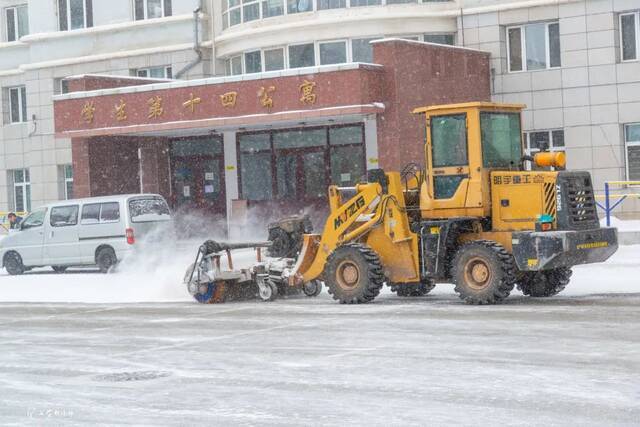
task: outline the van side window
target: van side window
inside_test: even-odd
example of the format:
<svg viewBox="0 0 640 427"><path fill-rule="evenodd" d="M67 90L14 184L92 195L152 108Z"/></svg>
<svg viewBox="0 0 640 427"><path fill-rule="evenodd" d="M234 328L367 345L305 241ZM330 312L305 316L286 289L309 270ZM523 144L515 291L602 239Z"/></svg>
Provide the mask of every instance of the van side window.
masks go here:
<svg viewBox="0 0 640 427"><path fill-rule="evenodd" d="M83 206L81 220L81 224L85 225L90 224L95 224L99 223L100 213L100 204L88 204Z"/></svg>
<svg viewBox="0 0 640 427"><path fill-rule="evenodd" d="M118 222L120 218L120 211L118 202L111 202L107 203L103 203L101 206L100 223L108 222Z"/></svg>
<svg viewBox="0 0 640 427"><path fill-rule="evenodd" d="M78 204L73 206L69 206L53 207L51 211L50 218L50 222L51 226L55 227L59 227L72 226L77 225L78 214L79 210Z"/></svg>

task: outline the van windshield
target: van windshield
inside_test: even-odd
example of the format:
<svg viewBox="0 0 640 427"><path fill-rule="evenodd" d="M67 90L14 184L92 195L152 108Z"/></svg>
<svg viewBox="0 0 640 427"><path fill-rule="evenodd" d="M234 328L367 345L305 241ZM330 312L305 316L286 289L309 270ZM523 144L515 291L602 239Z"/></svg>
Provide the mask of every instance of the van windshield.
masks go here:
<svg viewBox="0 0 640 427"><path fill-rule="evenodd" d="M164 199L156 197L157 198L143 198L133 199L129 201L129 209L131 220L133 223L145 222L164 221L171 220L171 216L169 208Z"/></svg>

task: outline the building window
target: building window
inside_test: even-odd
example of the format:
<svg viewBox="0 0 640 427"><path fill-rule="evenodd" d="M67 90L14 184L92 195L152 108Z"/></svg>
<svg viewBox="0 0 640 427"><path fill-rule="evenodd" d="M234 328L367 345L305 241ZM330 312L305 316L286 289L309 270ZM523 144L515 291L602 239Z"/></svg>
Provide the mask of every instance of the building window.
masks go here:
<svg viewBox="0 0 640 427"><path fill-rule="evenodd" d="M347 41L333 41L331 42L323 42L319 43L319 59L320 65L336 64L347 63Z"/></svg>
<svg viewBox="0 0 640 427"><path fill-rule="evenodd" d="M264 51L264 67L265 71L274 71L281 70L285 68L285 53L284 48L278 48L274 49L269 49Z"/></svg>
<svg viewBox="0 0 640 427"><path fill-rule="evenodd" d="M624 127L626 154L627 176L627 180L634 181L640 181L640 123L626 124Z"/></svg>
<svg viewBox="0 0 640 427"><path fill-rule="evenodd" d="M172 15L172 7L171 0L135 0L134 2L135 20L142 20L147 19L160 18Z"/></svg>
<svg viewBox="0 0 640 427"><path fill-rule="evenodd" d="M29 25L27 4L13 7L5 8L6 26L6 40L10 42L19 40L23 36L29 34Z"/></svg>
<svg viewBox="0 0 640 427"><path fill-rule="evenodd" d="M306 43L308 44L292 45L288 47L289 64L289 68L297 68L315 66L315 54L314 43Z"/></svg>
<svg viewBox="0 0 640 427"><path fill-rule="evenodd" d="M265 18L283 15L284 13L284 0L262 0L262 17Z"/></svg>
<svg viewBox="0 0 640 427"><path fill-rule="evenodd" d="M31 197L30 178L29 169L20 169L11 171L11 176L13 183L13 207L16 212L27 212L31 210Z"/></svg>
<svg viewBox="0 0 640 427"><path fill-rule="evenodd" d="M640 26L640 12L634 12L636 13L620 14L620 44L622 52L622 60L625 61L638 60L638 52L640 49L640 37L638 33Z"/></svg>
<svg viewBox="0 0 640 427"><path fill-rule="evenodd" d="M313 0L287 0L287 13L290 14L308 12L313 10Z"/></svg>
<svg viewBox="0 0 640 427"><path fill-rule="evenodd" d="M320 10L331 9L342 8L346 8L347 6L347 0L317 0L317 9Z"/></svg>
<svg viewBox="0 0 640 427"><path fill-rule="evenodd" d="M382 0L350 0L350 7L358 7L367 6L380 5L382 4Z"/></svg>
<svg viewBox="0 0 640 427"><path fill-rule="evenodd" d="M321 10L382 5L414 3L427 3L446 2L452 0L339 0L222 0L222 8L223 30L245 22L288 14L294 14ZM136 7L138 2L142 3L143 0L136 0ZM142 13L142 6L140 6L140 13ZM150 2L153 0L144 0ZM138 13L136 9L136 17Z"/></svg>
<svg viewBox="0 0 640 427"><path fill-rule="evenodd" d="M529 155L533 154L542 150L555 151L563 151L565 146L564 135L564 131L560 129L557 130L548 130L527 132L524 134L525 150Z"/></svg>
<svg viewBox="0 0 640 427"><path fill-rule="evenodd" d="M69 80L66 80L66 78L55 78L54 81L54 95L56 95L65 94L69 92Z"/></svg>
<svg viewBox="0 0 640 427"><path fill-rule="evenodd" d="M350 62L373 63L373 48L370 42L383 38L383 36L377 36L368 38L345 40L321 41L271 48L260 51L252 51L225 59L225 69L226 75L239 75L245 73L255 73L320 65L341 64ZM454 45L455 35L448 33L434 33L422 35L407 35L400 37L408 40L423 41L440 44Z"/></svg>
<svg viewBox="0 0 640 427"><path fill-rule="evenodd" d="M233 57L229 58L225 61L225 72L227 76L236 75L241 75L243 72L242 56L238 55Z"/></svg>
<svg viewBox="0 0 640 427"><path fill-rule="evenodd" d="M59 30L62 31L93 27L93 23L92 0L58 0L58 10Z"/></svg>
<svg viewBox="0 0 640 427"><path fill-rule="evenodd" d="M362 39L354 39L351 41L352 45L352 56L353 62L372 63L373 61L373 48L370 42L378 38L364 38Z"/></svg>
<svg viewBox="0 0 640 427"><path fill-rule="evenodd" d="M262 64L261 51L255 51L251 52L244 53L244 57L245 71L247 73L258 73L262 72Z"/></svg>
<svg viewBox="0 0 640 427"><path fill-rule="evenodd" d="M559 23L555 22L550 23L539 23L507 28L508 59L509 69L510 72L538 70L561 67L560 54Z"/></svg>
<svg viewBox="0 0 640 427"><path fill-rule="evenodd" d="M350 186L360 181L365 172L364 128L361 124L340 126L320 127L238 134L239 168L241 198L251 201L258 201L274 199L303 200L316 200L326 197L326 188L331 183L344 186Z"/></svg>
<svg viewBox="0 0 640 427"><path fill-rule="evenodd" d="M62 177L63 191L63 195L65 200L73 199L73 166L69 164L70 165L64 165L60 167Z"/></svg>
<svg viewBox="0 0 640 427"><path fill-rule="evenodd" d="M19 86L6 89L5 94L8 106L8 114L5 115L5 123L11 124L12 123L19 123L27 121L26 86Z"/></svg>
<svg viewBox="0 0 640 427"><path fill-rule="evenodd" d="M259 0L242 0L242 22L248 22L260 19L260 4Z"/></svg>
<svg viewBox="0 0 640 427"><path fill-rule="evenodd" d="M172 79L172 66L160 66L158 67L154 67L144 68L133 70L131 74L137 77L146 78Z"/></svg>
<svg viewBox="0 0 640 427"><path fill-rule="evenodd" d="M424 42L447 45L455 45L455 39L454 34L425 34L423 38Z"/></svg>

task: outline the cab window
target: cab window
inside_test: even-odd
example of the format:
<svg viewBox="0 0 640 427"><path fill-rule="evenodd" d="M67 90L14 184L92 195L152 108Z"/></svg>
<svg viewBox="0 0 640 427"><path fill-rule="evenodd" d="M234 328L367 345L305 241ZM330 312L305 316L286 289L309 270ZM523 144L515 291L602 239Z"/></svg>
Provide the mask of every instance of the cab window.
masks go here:
<svg viewBox="0 0 640 427"><path fill-rule="evenodd" d="M512 168L520 163L522 156L520 117L519 113L491 112L480 112L481 137L483 164L484 168Z"/></svg>
<svg viewBox="0 0 640 427"><path fill-rule="evenodd" d="M467 134L466 121L466 114L458 114L454 115L436 116L430 118L431 128L432 162L434 168L454 166L464 166L468 164Z"/></svg>
<svg viewBox="0 0 640 427"><path fill-rule="evenodd" d="M21 224L21 229L26 229L30 228L39 227L43 225L46 212L46 209L41 209L33 212L24 219Z"/></svg>
<svg viewBox="0 0 640 427"><path fill-rule="evenodd" d="M72 206L68 206L54 207L51 209L50 222L51 226L56 227L60 227L73 226L77 225L79 207L77 204Z"/></svg>

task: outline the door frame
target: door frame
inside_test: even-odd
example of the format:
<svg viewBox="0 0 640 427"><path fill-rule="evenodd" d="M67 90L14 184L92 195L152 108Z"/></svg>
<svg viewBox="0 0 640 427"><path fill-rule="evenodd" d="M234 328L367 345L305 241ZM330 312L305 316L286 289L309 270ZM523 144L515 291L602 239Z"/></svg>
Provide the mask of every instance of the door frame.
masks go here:
<svg viewBox="0 0 640 427"><path fill-rule="evenodd" d="M223 135L218 134L213 135L189 136L173 138L169 139L169 178L171 185L171 189L170 198L173 210L177 207L177 203L174 199L174 196L177 196L174 179L175 166L178 159L187 159L186 163L192 163L189 159L197 158L201 161L216 160L220 161L219 173L221 188L221 195L219 198L224 204L217 214L227 217L227 194L225 170L224 143ZM220 145L221 151L218 153L207 154L203 155L193 154L186 156L174 156L172 150L174 142L183 141L210 141L213 139L217 140ZM205 201L202 197L201 200L195 201L198 205Z"/></svg>

